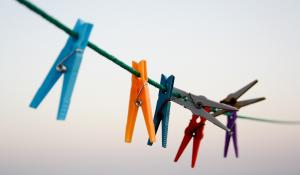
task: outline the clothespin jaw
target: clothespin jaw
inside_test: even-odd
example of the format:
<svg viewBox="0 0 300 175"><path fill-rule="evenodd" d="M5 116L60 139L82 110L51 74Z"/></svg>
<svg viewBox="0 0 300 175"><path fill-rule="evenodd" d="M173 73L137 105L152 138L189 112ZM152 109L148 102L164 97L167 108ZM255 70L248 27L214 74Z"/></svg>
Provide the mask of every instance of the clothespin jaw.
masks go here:
<svg viewBox="0 0 300 175"><path fill-rule="evenodd" d="M230 94L224 99L219 102L225 104L226 104L234 107L238 109L239 109L246 106L262 101L266 99L267 98L263 97L251 99L239 101L237 100L252 87L259 81L257 80L255 80L253 81L239 90L235 92ZM219 110L217 111L212 114L216 117L220 115L224 114L229 111L225 110Z"/></svg>
<svg viewBox="0 0 300 175"><path fill-rule="evenodd" d="M209 100L203 96L197 96L174 87L173 91L181 96L180 98L172 96L172 101L178 104L183 106L191 111L193 114L201 116L205 118L214 124L225 130L230 131L226 126L219 121L211 114L210 114L204 110L204 107L208 107L212 108L212 107L229 111L234 111L238 110L234 107L227 105L219 103Z"/></svg>
<svg viewBox="0 0 300 175"><path fill-rule="evenodd" d="M139 72L140 72L140 77L136 77L135 75L132 75L132 84L130 93L129 106L127 120L125 136L125 142L129 143L132 141L132 137L139 107L141 106L149 137L151 142L155 142L155 131L153 122L152 117L152 113L150 99L149 90L147 82L148 82L147 69L146 61L144 60L143 60L138 63L134 61L132 63L132 67Z"/></svg>
<svg viewBox="0 0 300 175"><path fill-rule="evenodd" d="M43 100L50 90L61 76L64 75L63 85L61 95L58 113L56 118L59 120L65 120L67 113L71 100L72 93L74 88L81 62L84 51L87 45L88 41L93 25L85 22L79 19L78 19L75 26L73 30L78 33L78 37L69 37L69 38L65 46L60 53L54 64L47 75L44 81L38 90L30 104L30 107L37 108Z"/></svg>
<svg viewBox="0 0 300 175"><path fill-rule="evenodd" d="M267 98L263 97L252 99L247 100L243 101L238 101L239 98L251 88L259 81L257 80L255 80L251 82L250 83L239 90L235 92L230 94L224 99L219 102L232 106L233 106L239 109L242 107L252 104L262 101L266 99Z"/></svg>
<svg viewBox="0 0 300 175"><path fill-rule="evenodd" d="M172 75L167 78L164 74L162 74L160 84L164 86L167 89L165 90L159 90L158 98L155 111L154 117L153 121L155 126L155 133L157 133L160 123L162 123L162 147L166 148L167 146L168 126L169 122L170 108L171 104L170 102L172 95L173 88L175 77ZM152 145L152 144L148 138L148 145Z"/></svg>
<svg viewBox="0 0 300 175"><path fill-rule="evenodd" d="M251 82L242 88L235 92L228 95L225 99L221 100L221 103L230 104L235 104L238 99L251 88L259 81L257 80L255 80Z"/></svg>
<svg viewBox="0 0 300 175"><path fill-rule="evenodd" d="M256 103L262 101L266 99L265 97L261 97L259 98L250 99L246 100L238 101L234 106L239 109L246 106Z"/></svg>
<svg viewBox="0 0 300 175"><path fill-rule="evenodd" d="M233 140L233 144L236 157L238 157L238 147L237 138L236 121L237 117L236 112L228 112L227 114L226 112L227 118L227 127L231 129L231 132L226 132L225 139L224 152L224 156L226 159L227 155L230 141L231 137Z"/></svg>

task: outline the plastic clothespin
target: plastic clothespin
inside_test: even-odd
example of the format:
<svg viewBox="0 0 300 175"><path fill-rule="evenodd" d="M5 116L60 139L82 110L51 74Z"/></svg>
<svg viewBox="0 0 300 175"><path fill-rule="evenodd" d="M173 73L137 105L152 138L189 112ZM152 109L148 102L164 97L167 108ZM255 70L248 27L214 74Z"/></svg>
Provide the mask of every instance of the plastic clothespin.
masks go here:
<svg viewBox="0 0 300 175"><path fill-rule="evenodd" d="M266 99L267 98L263 97L251 99L246 100L238 101L239 98L251 88L259 81L257 80L255 80L253 81L239 90L234 93L229 94L226 98L221 101L221 103L227 104L235 107L239 109L246 106L262 101Z"/></svg>
<svg viewBox="0 0 300 175"><path fill-rule="evenodd" d="M204 128L206 120L205 118L198 115L193 114L192 119L191 119L189 124L185 130L185 134L182 141L174 160L176 163L180 157L188 144L193 137L192 161L191 166L193 168L194 168L197 158L200 145L202 138L203 140L204 132ZM209 107L205 107L205 111L208 112L210 112L210 108ZM200 116L200 122L196 122L199 118Z"/></svg>
<svg viewBox="0 0 300 175"><path fill-rule="evenodd" d="M78 19L75 26L73 30L78 34L77 38L73 37L69 37L69 38L65 46L60 53L54 64L50 70L44 81L31 102L30 107L37 108L41 102L43 100L50 90L61 76L64 75L63 85L61 95L58 113L56 118L59 120L65 120L70 103L72 94L81 62L84 50L86 48L88 41L93 25L85 22L79 19Z"/></svg>
<svg viewBox="0 0 300 175"><path fill-rule="evenodd" d="M146 60L142 60L138 63L134 61L132 63L132 67L139 72L140 72L140 77L136 77L135 75L132 75L132 84L130 93L129 106L127 121L126 128L125 138L125 142L129 143L132 141L132 137L139 106L140 108L141 106L144 117L150 140L152 143L155 142L155 131L153 122L152 117L152 113L150 99L148 84L147 81L148 83L147 69Z"/></svg>
<svg viewBox="0 0 300 175"><path fill-rule="evenodd" d="M238 157L238 150L237 137L236 122L237 116L236 112L228 112L227 114L226 112L227 118L227 127L231 129L231 132L226 132L225 140L224 153L224 157L227 157L228 150L231 137L233 140L234 149L236 157Z"/></svg>
<svg viewBox="0 0 300 175"><path fill-rule="evenodd" d="M221 128L225 130L230 131L227 127L218 120L211 114L205 111L203 107L207 107L221 109L228 111L234 111L238 110L234 107L212 101L201 95L197 96L174 87L173 90L175 93L179 94L180 98L172 96L172 101L188 109L194 114L205 118L214 124Z"/></svg>
<svg viewBox="0 0 300 175"><path fill-rule="evenodd" d="M227 127L232 131L230 132L226 131L225 137L224 156L225 157L227 157L228 149L230 141L230 138L233 138L233 143L236 157L238 157L238 151L237 136L236 125L237 113L235 112L229 112L226 110L219 110L214 112L213 114L215 117L224 114L227 116ZM228 95L225 99L221 100L221 103L229 105L235 107L239 109L246 106L262 101L266 99L265 97L256 98L252 99L244 100L239 101L239 98L244 94L258 82L258 80L254 80L242 88L235 92Z"/></svg>
<svg viewBox="0 0 300 175"><path fill-rule="evenodd" d="M160 84L164 86L166 89L165 91L160 89L159 91L157 103L153 121L154 121L155 129L155 133L157 133L160 123L162 123L162 147L166 148L167 146L168 126L169 122L169 118L171 102L170 103L171 100L173 88L175 77L172 75L167 78L166 77L164 74L162 74ZM148 145L152 145L152 144L148 138Z"/></svg>
<svg viewBox="0 0 300 175"><path fill-rule="evenodd" d="M238 109L239 109L246 106L262 101L266 99L265 97L256 98L252 99L238 101L239 98L244 94L258 82L258 80L254 80L242 88L235 92L230 94L224 99L220 101L221 103L229 105L237 108ZM220 115L224 114L229 111L227 110L219 110L213 113L215 114L212 114L216 117Z"/></svg>

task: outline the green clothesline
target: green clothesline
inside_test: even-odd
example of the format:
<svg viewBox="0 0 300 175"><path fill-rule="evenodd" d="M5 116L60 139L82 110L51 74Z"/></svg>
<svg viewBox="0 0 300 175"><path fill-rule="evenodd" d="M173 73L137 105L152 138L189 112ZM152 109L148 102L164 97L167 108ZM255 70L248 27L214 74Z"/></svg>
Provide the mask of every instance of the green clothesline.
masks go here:
<svg viewBox="0 0 300 175"><path fill-rule="evenodd" d="M24 5L34 12L38 14L46 20L73 37L77 37L78 34L68 27L53 17L48 14L44 11L30 2L25 0L16 0L20 3ZM138 77L140 77L140 73L134 69L117 58L110 54L93 43L89 41L87 45L90 48L101 55L118 65L124 69L128 71L134 75ZM164 90L165 90L165 87L162 85L156 82L150 78L148 78L148 83L159 89ZM180 95L178 94L173 93L173 96L180 98Z"/></svg>
<svg viewBox="0 0 300 175"><path fill-rule="evenodd" d="M68 27L53 17L48 14L37 6L26 0L15 0L17 1L25 6L49 22L73 37L77 37L78 34ZM90 48L101 55L118 65L129 72L138 77L140 77L140 73L134 69L117 58L110 54L93 43L89 41L87 45ZM272 123L293 124L300 124L300 121L278 121L266 119L254 118L252 117L238 116L239 118L258 121ZM163 90L167 89L164 86L156 82L150 78L148 78L148 83L159 89ZM173 91L172 95L178 98L181 98L180 94L174 93Z"/></svg>
<svg viewBox="0 0 300 175"><path fill-rule="evenodd" d="M238 115L238 118L243 119L256 121L269 123L280 124L284 124L299 125L300 123L300 121L289 121L277 120L265 119L261 118L257 118L245 116Z"/></svg>

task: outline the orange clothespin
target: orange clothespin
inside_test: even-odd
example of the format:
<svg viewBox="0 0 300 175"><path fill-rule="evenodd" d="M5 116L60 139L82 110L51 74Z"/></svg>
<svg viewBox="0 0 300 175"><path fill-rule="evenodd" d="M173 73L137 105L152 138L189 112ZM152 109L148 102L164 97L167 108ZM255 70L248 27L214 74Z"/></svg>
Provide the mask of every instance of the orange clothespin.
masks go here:
<svg viewBox="0 0 300 175"><path fill-rule="evenodd" d="M130 94L129 105L125 137L125 142L129 143L131 142L135 124L139 107L141 106L149 136L151 143L155 142L156 138L155 137L155 133L154 124L152 118L152 113L149 92L147 71L146 60L142 60L138 63L132 60L132 67L139 72L140 72L140 77L136 77L135 75L132 75L132 84Z"/></svg>

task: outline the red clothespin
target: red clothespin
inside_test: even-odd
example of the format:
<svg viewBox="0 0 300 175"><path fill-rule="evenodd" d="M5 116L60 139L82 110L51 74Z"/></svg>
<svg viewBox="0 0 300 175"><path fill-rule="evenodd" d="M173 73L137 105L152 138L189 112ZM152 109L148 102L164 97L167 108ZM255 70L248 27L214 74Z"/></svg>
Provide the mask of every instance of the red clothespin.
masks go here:
<svg viewBox="0 0 300 175"><path fill-rule="evenodd" d="M206 120L205 118L198 115L193 114L189 124L185 130L185 134L182 141L177 153L174 161L177 162L180 157L193 136L193 143L192 158L192 162L191 167L194 168L196 162L199 149L201 141L204 135L204 133L203 133ZM205 107L205 111L208 112L210 112L210 108L209 107ZM200 122L197 122L197 120L200 116Z"/></svg>
<svg viewBox="0 0 300 175"><path fill-rule="evenodd" d="M127 121L125 137L125 142L131 143L129 142L131 142L134 129L134 127L139 107L141 107L143 112L144 117L150 140L152 143L156 141L155 136L155 131L154 124L152 118L152 113L150 99L148 84L147 68L146 64L146 60L142 60L138 63L134 61L132 63L132 67L139 72L140 72L140 77L136 77L135 75L132 75L132 84L130 94L129 107Z"/></svg>

